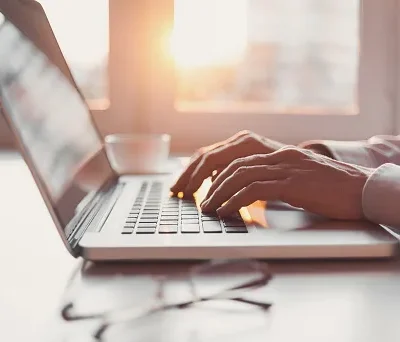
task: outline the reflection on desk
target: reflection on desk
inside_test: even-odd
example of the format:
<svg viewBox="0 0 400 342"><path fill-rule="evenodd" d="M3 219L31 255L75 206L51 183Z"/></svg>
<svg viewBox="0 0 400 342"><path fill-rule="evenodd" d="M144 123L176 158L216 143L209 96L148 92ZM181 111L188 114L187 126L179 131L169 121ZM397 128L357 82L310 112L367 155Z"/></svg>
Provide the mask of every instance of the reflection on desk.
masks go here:
<svg viewBox="0 0 400 342"><path fill-rule="evenodd" d="M399 341L400 333L396 328L397 316L400 306L400 261L338 262L313 262L275 262L270 265L275 276L269 286L258 291L254 296L267 298L274 303L271 309L265 312L244 305L227 302L208 303L199 305L180 311L165 312L128 325L121 329L114 330L113 340L128 341L230 341L300 341L308 342L333 341L352 342ZM73 297L80 300L80 309L86 312L101 308L113 308L142 302L154 296L156 276L185 271L191 263L99 264L88 263L78 275L66 298ZM88 336L95 325L85 324L80 326L58 320L57 323L64 337ZM182 296L183 288L177 283L170 287L171 296ZM208 285L216 280L208 279Z"/></svg>

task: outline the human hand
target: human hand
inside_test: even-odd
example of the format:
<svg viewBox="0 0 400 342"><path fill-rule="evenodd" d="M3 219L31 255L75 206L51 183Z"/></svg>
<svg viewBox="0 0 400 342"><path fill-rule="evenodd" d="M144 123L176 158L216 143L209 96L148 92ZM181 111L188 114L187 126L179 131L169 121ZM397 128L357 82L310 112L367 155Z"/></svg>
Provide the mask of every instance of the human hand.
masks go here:
<svg viewBox="0 0 400 342"><path fill-rule="evenodd" d="M227 216L243 207L251 204L257 200L280 200L297 207L328 217L336 219L363 219L362 202L362 194L363 188L368 178L374 170L338 161L317 154L311 151L294 148L285 148L268 155L256 155L238 159L231 163L217 178L212 185L201 206L202 210L206 212L217 210L219 216Z"/></svg>
<svg viewBox="0 0 400 342"><path fill-rule="evenodd" d="M238 158L244 157L256 154L267 154L275 151L285 146L284 144L268 139L249 131L241 131L228 139L206 147L200 148L193 156L189 164L172 187L171 191L176 194L183 191L187 195L191 195L199 188L205 179L212 175L214 171L219 172L229 165L233 161Z"/></svg>

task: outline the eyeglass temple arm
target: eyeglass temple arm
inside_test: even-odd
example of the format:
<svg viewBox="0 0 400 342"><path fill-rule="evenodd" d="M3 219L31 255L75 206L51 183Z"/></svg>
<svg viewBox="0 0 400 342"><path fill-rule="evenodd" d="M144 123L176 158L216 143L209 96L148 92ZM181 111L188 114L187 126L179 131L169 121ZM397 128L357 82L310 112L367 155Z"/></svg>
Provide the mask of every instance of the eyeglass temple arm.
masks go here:
<svg viewBox="0 0 400 342"><path fill-rule="evenodd" d="M77 315L72 312L74 307L73 303L68 303L62 308L61 313L62 318L66 321L67 321L90 320L104 317L105 315L104 313L100 314L95 314ZM110 313L106 313L108 314L112 313L111 311Z"/></svg>

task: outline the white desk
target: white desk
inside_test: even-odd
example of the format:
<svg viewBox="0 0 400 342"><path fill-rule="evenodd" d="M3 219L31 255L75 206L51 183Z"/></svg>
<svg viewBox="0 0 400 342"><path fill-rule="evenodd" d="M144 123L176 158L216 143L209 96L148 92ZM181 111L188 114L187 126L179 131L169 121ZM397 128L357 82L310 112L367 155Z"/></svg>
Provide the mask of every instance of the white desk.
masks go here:
<svg viewBox="0 0 400 342"><path fill-rule="evenodd" d="M389 261L341 262L300 262L272 263L271 267L275 275L268 291L272 291L274 306L267 315L260 329L250 330L242 334L223 334L210 340L230 342L245 338L249 341L285 341L310 342L333 341L350 342L400 341L400 330L398 324L400 317L400 262L393 260ZM30 175L23 162L12 154L0 154L1 247L0 252L2 275L0 282L0 338L5 341L46 341L43 336L59 336L61 329L57 324L47 324L58 320L55 315L66 280L78 261L69 256L61 242ZM139 265L125 264L96 265L91 273L84 275L84 284L86 288L101 286L115 274L119 272L121 282L131 281L132 276L151 271L168 270L168 264ZM182 326L199 318L198 310L187 309L179 319L170 321L161 327L154 321L152 341L190 341L196 335L198 341L204 341L203 337L194 331L179 335L175 334ZM220 317L215 312L206 316L213 317L226 333L237 326L236 321ZM244 327L252 322L249 315L238 319ZM119 291L115 296L130 296L130 292ZM200 329L212 329L206 326L202 327L199 321ZM43 335L45 327L47 332Z"/></svg>
<svg viewBox="0 0 400 342"><path fill-rule="evenodd" d="M30 174L28 169L23 162L16 154L8 153L0 153L0 258L0 267L2 274L0 281L0 340L5 341L43 341L40 337L42 331L54 311L71 269L78 262L68 254L63 245Z"/></svg>

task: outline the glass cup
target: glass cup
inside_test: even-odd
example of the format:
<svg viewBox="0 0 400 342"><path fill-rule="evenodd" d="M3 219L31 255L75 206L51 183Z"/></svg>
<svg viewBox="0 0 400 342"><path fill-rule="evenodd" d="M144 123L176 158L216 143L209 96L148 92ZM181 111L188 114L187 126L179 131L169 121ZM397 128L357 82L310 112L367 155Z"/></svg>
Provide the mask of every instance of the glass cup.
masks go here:
<svg viewBox="0 0 400 342"><path fill-rule="evenodd" d="M105 144L106 152L112 167L119 174L146 174L161 173L167 164L169 154L171 137L167 134L112 134L105 137Z"/></svg>

